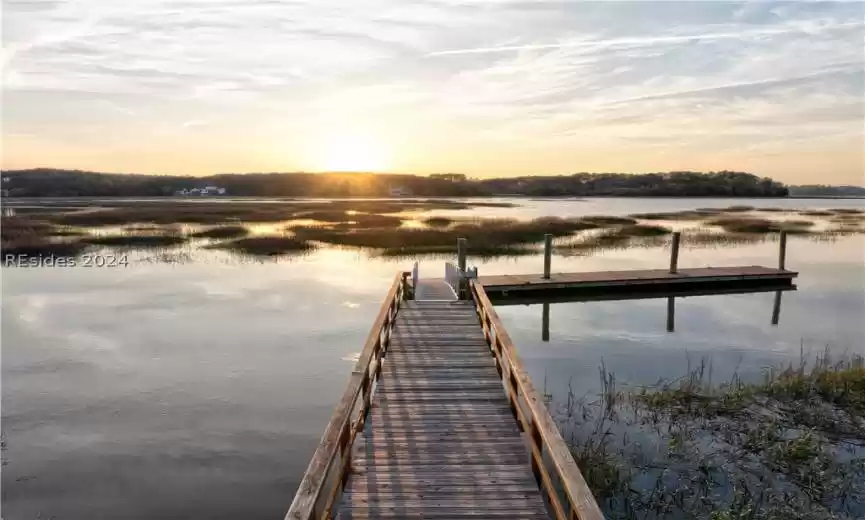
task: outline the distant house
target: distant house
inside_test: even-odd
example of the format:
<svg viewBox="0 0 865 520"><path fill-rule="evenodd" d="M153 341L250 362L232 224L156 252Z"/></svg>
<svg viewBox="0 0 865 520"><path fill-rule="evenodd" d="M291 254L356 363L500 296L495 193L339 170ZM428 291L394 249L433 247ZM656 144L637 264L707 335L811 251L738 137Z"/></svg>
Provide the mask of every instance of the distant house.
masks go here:
<svg viewBox="0 0 865 520"><path fill-rule="evenodd" d="M395 197L411 196L412 195L411 191L407 188L400 186L396 187L390 187L389 192L390 192L390 196Z"/></svg>
<svg viewBox="0 0 865 520"><path fill-rule="evenodd" d="M204 196L219 195L223 195L226 193L226 189L215 186L207 186L201 190L201 195Z"/></svg>
<svg viewBox="0 0 865 520"><path fill-rule="evenodd" d="M174 192L174 196L215 196L224 195L228 192L225 188L214 186L206 186L202 188L182 189Z"/></svg>

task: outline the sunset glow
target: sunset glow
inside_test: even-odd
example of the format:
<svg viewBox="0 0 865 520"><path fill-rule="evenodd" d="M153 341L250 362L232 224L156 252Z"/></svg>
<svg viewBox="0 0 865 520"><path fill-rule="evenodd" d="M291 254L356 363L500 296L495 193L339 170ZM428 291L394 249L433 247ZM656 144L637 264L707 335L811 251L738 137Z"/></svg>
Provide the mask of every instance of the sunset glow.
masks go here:
<svg viewBox="0 0 865 520"><path fill-rule="evenodd" d="M385 171L390 167L388 154L385 147L368 137L356 135L343 135L330 138L323 144L315 169L325 171L361 171L368 172Z"/></svg>

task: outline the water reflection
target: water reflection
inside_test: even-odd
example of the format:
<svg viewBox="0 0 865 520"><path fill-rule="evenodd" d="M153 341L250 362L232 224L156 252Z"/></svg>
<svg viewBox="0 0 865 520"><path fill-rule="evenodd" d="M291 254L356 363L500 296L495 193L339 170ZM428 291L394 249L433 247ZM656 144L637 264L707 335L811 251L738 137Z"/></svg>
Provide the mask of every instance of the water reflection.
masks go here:
<svg viewBox="0 0 865 520"><path fill-rule="evenodd" d="M775 292L773 307L771 317L771 326L778 326L780 318L782 294L786 291L797 290L795 284L791 286L720 290L708 291L678 291L674 293L649 295L645 293L623 294L593 295L586 296L564 295L558 298L543 300L536 298L525 298L501 297L493 299L495 306L522 305L530 306L539 304L541 308L541 340L546 343L550 341L550 305L579 302L626 300L643 299L659 299L666 298L667 302L666 319L666 332L675 333L676 298L685 298L689 296L703 296Z"/></svg>

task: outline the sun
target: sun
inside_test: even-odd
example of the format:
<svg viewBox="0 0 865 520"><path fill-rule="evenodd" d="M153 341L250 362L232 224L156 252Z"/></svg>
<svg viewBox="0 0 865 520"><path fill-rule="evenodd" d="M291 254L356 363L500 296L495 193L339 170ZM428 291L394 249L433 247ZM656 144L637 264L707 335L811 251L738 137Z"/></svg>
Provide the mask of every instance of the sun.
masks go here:
<svg viewBox="0 0 865 520"><path fill-rule="evenodd" d="M327 171L358 171L371 172L387 170L389 164L389 156L386 149L379 143L370 137L359 135L342 135L328 138L322 147L319 162L321 169Z"/></svg>

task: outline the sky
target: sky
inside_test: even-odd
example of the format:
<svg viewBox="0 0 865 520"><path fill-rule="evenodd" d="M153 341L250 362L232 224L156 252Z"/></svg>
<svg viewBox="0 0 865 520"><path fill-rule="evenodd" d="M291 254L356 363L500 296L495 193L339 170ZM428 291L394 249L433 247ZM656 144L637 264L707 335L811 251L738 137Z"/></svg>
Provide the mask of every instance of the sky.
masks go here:
<svg viewBox="0 0 865 520"><path fill-rule="evenodd" d="M47 167L105 171L196 175L222 172L364 170L423 173L460 172L476 177L595 172L707 171L725 169L748 171L789 183L865 184L865 3L668 1L604 2L535 0L122 0L2 0L2 168Z"/></svg>

